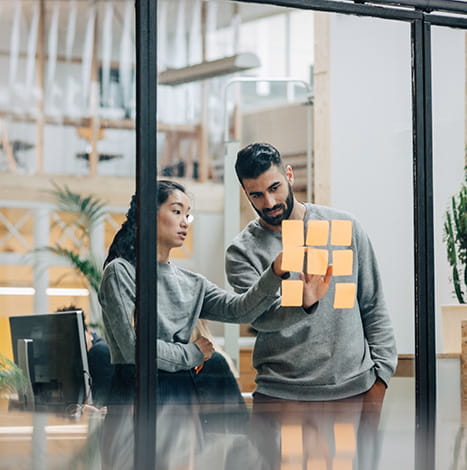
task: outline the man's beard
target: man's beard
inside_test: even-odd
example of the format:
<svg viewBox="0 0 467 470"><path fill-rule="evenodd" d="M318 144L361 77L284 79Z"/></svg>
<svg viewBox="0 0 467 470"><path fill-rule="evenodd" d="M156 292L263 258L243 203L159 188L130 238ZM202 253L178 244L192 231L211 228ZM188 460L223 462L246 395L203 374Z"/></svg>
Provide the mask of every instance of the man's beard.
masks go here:
<svg viewBox="0 0 467 470"><path fill-rule="evenodd" d="M270 225L277 226L281 225L281 222L288 219L293 209L294 203L294 197L292 187L289 182L288 186L289 190L287 198L285 204L279 204L275 205L272 209L266 209L262 211L258 210L253 204L254 209L263 221ZM281 208L282 212L276 216L272 217L267 214Z"/></svg>

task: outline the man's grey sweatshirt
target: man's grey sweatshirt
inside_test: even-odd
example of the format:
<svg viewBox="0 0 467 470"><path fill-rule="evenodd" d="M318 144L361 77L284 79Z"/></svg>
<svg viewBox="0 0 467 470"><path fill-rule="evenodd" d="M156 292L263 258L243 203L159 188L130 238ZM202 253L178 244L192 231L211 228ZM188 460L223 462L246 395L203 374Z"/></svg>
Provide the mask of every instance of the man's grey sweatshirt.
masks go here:
<svg viewBox="0 0 467 470"><path fill-rule="evenodd" d="M157 346L158 368L170 372L190 369L202 363L203 355L195 344L188 341L198 318L202 318L232 323L250 323L274 302L277 291L280 285L280 278L274 274L270 265L251 286L247 293L240 295L221 289L201 275L181 268L171 263L158 263L157 274L158 318L158 333ZM99 292L99 299L102 309L106 338L110 348L112 364L135 364L135 333L133 325L136 291L134 266L122 258L115 258L105 268Z"/></svg>
<svg viewBox="0 0 467 470"><path fill-rule="evenodd" d="M355 218L349 214L326 207L306 203L305 220L330 220L343 219L352 221L352 243L350 247L327 245L319 248L327 248L331 254L333 250L352 248L353 252L353 274L345 276L333 276L328 294L308 314L302 307L280 307L279 291L274 304L251 324L258 330L253 355L253 364L257 371L256 381L257 385L256 391L274 397L295 400L332 400L354 396L367 391L378 377L387 384L394 372L397 361L396 347L392 325L384 297L376 260L369 238ZM226 268L228 280L236 292L243 292L253 285L282 248L281 232L270 231L256 220L251 222L233 241L226 252ZM352 309L334 309L333 304L336 282L355 283L357 288L356 302ZM298 279L298 273L292 273L291 279Z"/></svg>

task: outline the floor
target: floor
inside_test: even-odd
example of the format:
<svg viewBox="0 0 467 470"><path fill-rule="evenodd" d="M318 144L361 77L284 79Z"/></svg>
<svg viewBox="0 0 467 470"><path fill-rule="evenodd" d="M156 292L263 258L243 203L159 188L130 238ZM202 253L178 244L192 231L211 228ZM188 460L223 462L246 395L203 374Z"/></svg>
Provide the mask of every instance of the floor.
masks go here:
<svg viewBox="0 0 467 470"><path fill-rule="evenodd" d="M51 416L12 412L0 407L0 470L21 469L100 469L99 455L88 450L97 443L96 429L101 421L101 414L88 414L73 420ZM158 424L159 441L156 447L173 450L164 454L170 462L177 462L171 468L192 470L200 468L219 469L260 469L263 462L252 449L250 442L242 437L212 433L200 452L197 452L193 437L196 431L191 412L178 409L167 412ZM370 440L376 442L376 449L379 457L370 470L414 470L415 412L415 383L413 377L394 377L387 392L377 433ZM460 395L460 359L443 359L438 361L438 397L436 451L436 470L467 470L467 412L462 413ZM276 466L281 470L356 470L356 453L354 428L345 421L334 427L335 452L333 458L324 458L320 452L323 435L311 434L303 427L297 428L293 422L283 423L281 434L283 454ZM117 448L123 457L131 455L132 420L130 415L118 425L121 443ZM311 442L314 453L304 458L304 446Z"/></svg>

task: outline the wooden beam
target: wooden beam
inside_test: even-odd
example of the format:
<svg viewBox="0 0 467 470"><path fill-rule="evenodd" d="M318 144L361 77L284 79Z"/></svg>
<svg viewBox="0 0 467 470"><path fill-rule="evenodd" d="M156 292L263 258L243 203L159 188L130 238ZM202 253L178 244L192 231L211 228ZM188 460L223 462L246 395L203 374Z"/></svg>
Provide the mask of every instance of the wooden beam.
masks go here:
<svg viewBox="0 0 467 470"><path fill-rule="evenodd" d="M0 122L0 140L2 144L3 150L7 158L9 168L11 172L15 172L17 167L12 148L11 144L9 140L8 133L6 126L4 122Z"/></svg>
<svg viewBox="0 0 467 470"><path fill-rule="evenodd" d="M207 82L203 81L201 85L201 99L199 138L199 144L197 149L198 155L198 177L200 182L204 182L207 181L209 175L208 160L208 135L207 131L209 116L207 100L208 100ZM201 24L202 62L205 62L207 57L206 25L207 11L207 2L201 2Z"/></svg>
<svg viewBox="0 0 467 470"><path fill-rule="evenodd" d="M97 145L98 145L100 125L98 113L99 103L99 86L98 73L97 52L97 48L99 36L98 23L98 11L97 4L95 1L93 7L95 11L94 24L94 33L92 55L90 85L90 95L91 133L91 139L90 143L91 149L89 156L89 170L90 176L94 177L97 176L97 164L99 159Z"/></svg>
<svg viewBox="0 0 467 470"><path fill-rule="evenodd" d="M73 57L68 59L64 56L59 55L55 58L57 63L65 63L69 64L70 63L80 65L82 64L82 58L78 57ZM119 62L115 61L110 61L110 67L114 69L119 69ZM10 57L10 51L9 51L0 50L0 57ZM19 52L18 57L21 59L27 59L28 57L27 53L23 52ZM45 62L47 62L49 58L48 54L43 53L43 57ZM102 64L102 60L97 61L99 68ZM40 59L38 53L36 53L36 60ZM132 64L130 68L134 69L134 64Z"/></svg>
<svg viewBox="0 0 467 470"><path fill-rule="evenodd" d="M315 89L313 131L314 141L314 179L313 183L315 203L325 205L331 205L331 157L330 118L330 71L329 20L329 14L321 12L316 12L314 16L315 38L315 48L314 81Z"/></svg>
<svg viewBox="0 0 467 470"><path fill-rule="evenodd" d="M80 118L76 118L64 116L60 117L44 116L44 120L45 124L78 127L91 127L91 117ZM157 132L176 132L188 135L196 135L199 131L199 124L171 124L159 121L157 123ZM114 119L100 118L100 128L108 129L135 130L135 121L131 119ZM28 122L33 123L37 121L37 116L26 113L18 113L6 111L0 111L0 118L4 118L12 121L21 122Z"/></svg>
<svg viewBox="0 0 467 470"><path fill-rule="evenodd" d="M38 38L38 49L36 67L38 95L37 98L37 103L38 115L36 119L36 173L41 174L43 171L43 164L44 160L43 156L44 140L44 95L45 91L44 84L44 58L45 36L45 0L40 0L39 13Z"/></svg>

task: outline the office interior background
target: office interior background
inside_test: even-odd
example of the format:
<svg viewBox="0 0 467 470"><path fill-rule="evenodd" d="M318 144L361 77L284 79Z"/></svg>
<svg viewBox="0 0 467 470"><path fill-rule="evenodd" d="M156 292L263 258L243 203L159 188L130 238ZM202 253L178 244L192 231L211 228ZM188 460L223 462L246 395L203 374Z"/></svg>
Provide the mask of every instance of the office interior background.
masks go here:
<svg viewBox="0 0 467 470"><path fill-rule="evenodd" d="M195 220L185 247L177 252L175 263L201 273L220 286L224 286L224 245L230 241L223 228L238 219L237 232L256 215L241 194L232 207L224 188L234 176L232 167L224 165L228 151L256 141L268 141L277 147L296 174L295 190L300 200L337 207L355 214L368 232L375 249L396 334L400 361L383 410L382 468L412 468L415 425L414 335L414 234L412 86L410 24L396 21L224 0L158 0L158 23L157 146L154 162L160 176L181 181L192 194ZM58 246L101 265L113 236L120 226L135 188L136 150L136 65L134 1L118 0L2 0L0 7L0 354L13 359L8 317L53 312L62 306L74 305L84 310L88 321L99 331L101 316L95 290L67 258L44 248ZM461 365L461 318L467 320L467 313L454 294L443 229L451 199L465 182L466 110L466 32L461 29L433 26L431 40L433 141L435 278L438 409L435 468L465 468L467 376ZM0 469L31 467L36 451L33 445L34 414L9 411L8 399L0 410ZM92 424L86 418L74 423L51 416L45 427L47 441L40 454L47 468L61 468L84 449ZM242 391L248 394L254 389L250 356L255 334L246 325L239 328L212 323L210 328L237 364ZM56 188L100 200L104 215L85 229L79 227L76 215L57 201Z"/></svg>

